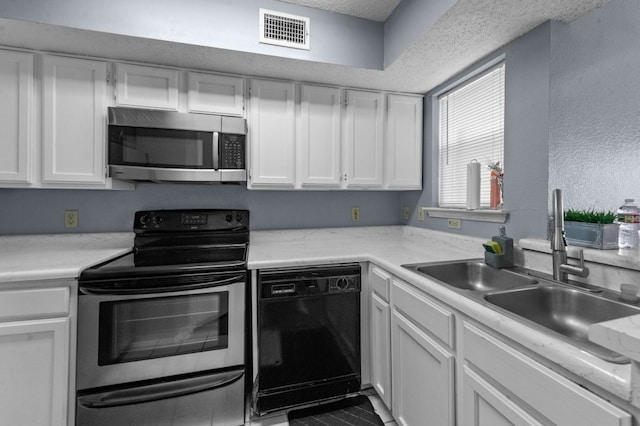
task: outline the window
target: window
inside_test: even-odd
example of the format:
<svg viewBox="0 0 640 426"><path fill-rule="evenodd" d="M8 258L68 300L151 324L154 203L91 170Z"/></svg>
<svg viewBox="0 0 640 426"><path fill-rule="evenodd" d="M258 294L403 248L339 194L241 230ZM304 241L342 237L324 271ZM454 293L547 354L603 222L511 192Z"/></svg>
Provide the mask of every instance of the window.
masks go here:
<svg viewBox="0 0 640 426"><path fill-rule="evenodd" d="M466 165L474 159L481 163L481 192L480 203L481 207L490 207L490 163L499 163L503 168L504 124L504 83L505 67L503 61L478 75L459 84L438 96L439 114L439 138L440 156L439 187L439 207L466 208L466 186L467 182Z"/></svg>

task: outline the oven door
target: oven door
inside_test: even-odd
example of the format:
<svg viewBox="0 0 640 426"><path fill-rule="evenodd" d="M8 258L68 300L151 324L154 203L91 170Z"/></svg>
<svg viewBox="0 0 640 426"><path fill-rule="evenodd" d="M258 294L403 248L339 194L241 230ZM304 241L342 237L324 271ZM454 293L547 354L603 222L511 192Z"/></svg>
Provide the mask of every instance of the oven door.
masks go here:
<svg viewBox="0 0 640 426"><path fill-rule="evenodd" d="M210 282L204 289L200 281L198 288L193 290L132 294L92 294L81 288L78 303L78 335L77 386L79 390L237 366L244 364L245 274L235 274L230 278L212 273Z"/></svg>

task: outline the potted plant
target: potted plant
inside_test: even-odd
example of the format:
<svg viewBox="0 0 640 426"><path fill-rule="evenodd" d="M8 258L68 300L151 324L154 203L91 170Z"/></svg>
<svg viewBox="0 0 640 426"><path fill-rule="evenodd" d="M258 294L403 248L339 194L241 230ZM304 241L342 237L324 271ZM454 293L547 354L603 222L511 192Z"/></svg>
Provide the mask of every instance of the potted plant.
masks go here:
<svg viewBox="0 0 640 426"><path fill-rule="evenodd" d="M617 241L618 235L618 224L614 223L616 216L612 211L580 210L569 209L564 212L565 228L565 235L568 243L572 245L602 249L617 249L618 245Z"/></svg>

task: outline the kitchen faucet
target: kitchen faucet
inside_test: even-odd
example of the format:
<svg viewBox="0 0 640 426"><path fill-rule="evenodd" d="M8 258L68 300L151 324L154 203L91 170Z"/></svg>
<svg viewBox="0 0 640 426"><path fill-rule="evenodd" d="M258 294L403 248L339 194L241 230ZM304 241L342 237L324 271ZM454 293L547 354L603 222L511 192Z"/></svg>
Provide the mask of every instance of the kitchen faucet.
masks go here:
<svg viewBox="0 0 640 426"><path fill-rule="evenodd" d="M563 208L562 193L560 189L553 189L552 213L553 217L553 231L551 239L551 245L553 264L553 279L564 282L568 282L568 274L575 275L586 278L589 274L589 269L584 266L584 256L582 248L579 252L580 261L579 265L572 265L567 263L567 253L566 248L567 244L564 232L564 213Z"/></svg>

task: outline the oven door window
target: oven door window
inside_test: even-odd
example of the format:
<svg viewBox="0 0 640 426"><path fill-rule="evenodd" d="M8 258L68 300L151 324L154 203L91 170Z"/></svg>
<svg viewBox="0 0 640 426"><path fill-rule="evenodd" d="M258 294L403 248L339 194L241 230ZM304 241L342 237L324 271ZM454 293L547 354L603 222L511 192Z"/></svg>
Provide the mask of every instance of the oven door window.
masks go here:
<svg viewBox="0 0 640 426"><path fill-rule="evenodd" d="M229 296L228 292L214 293L105 302L100 303L99 316L99 347L98 362L100 366L228 348L228 304Z"/></svg>
<svg viewBox="0 0 640 426"><path fill-rule="evenodd" d="M109 160L110 164L138 166L178 168L209 169L213 168L213 132L188 131L178 130L137 128L120 126L109 126Z"/></svg>

